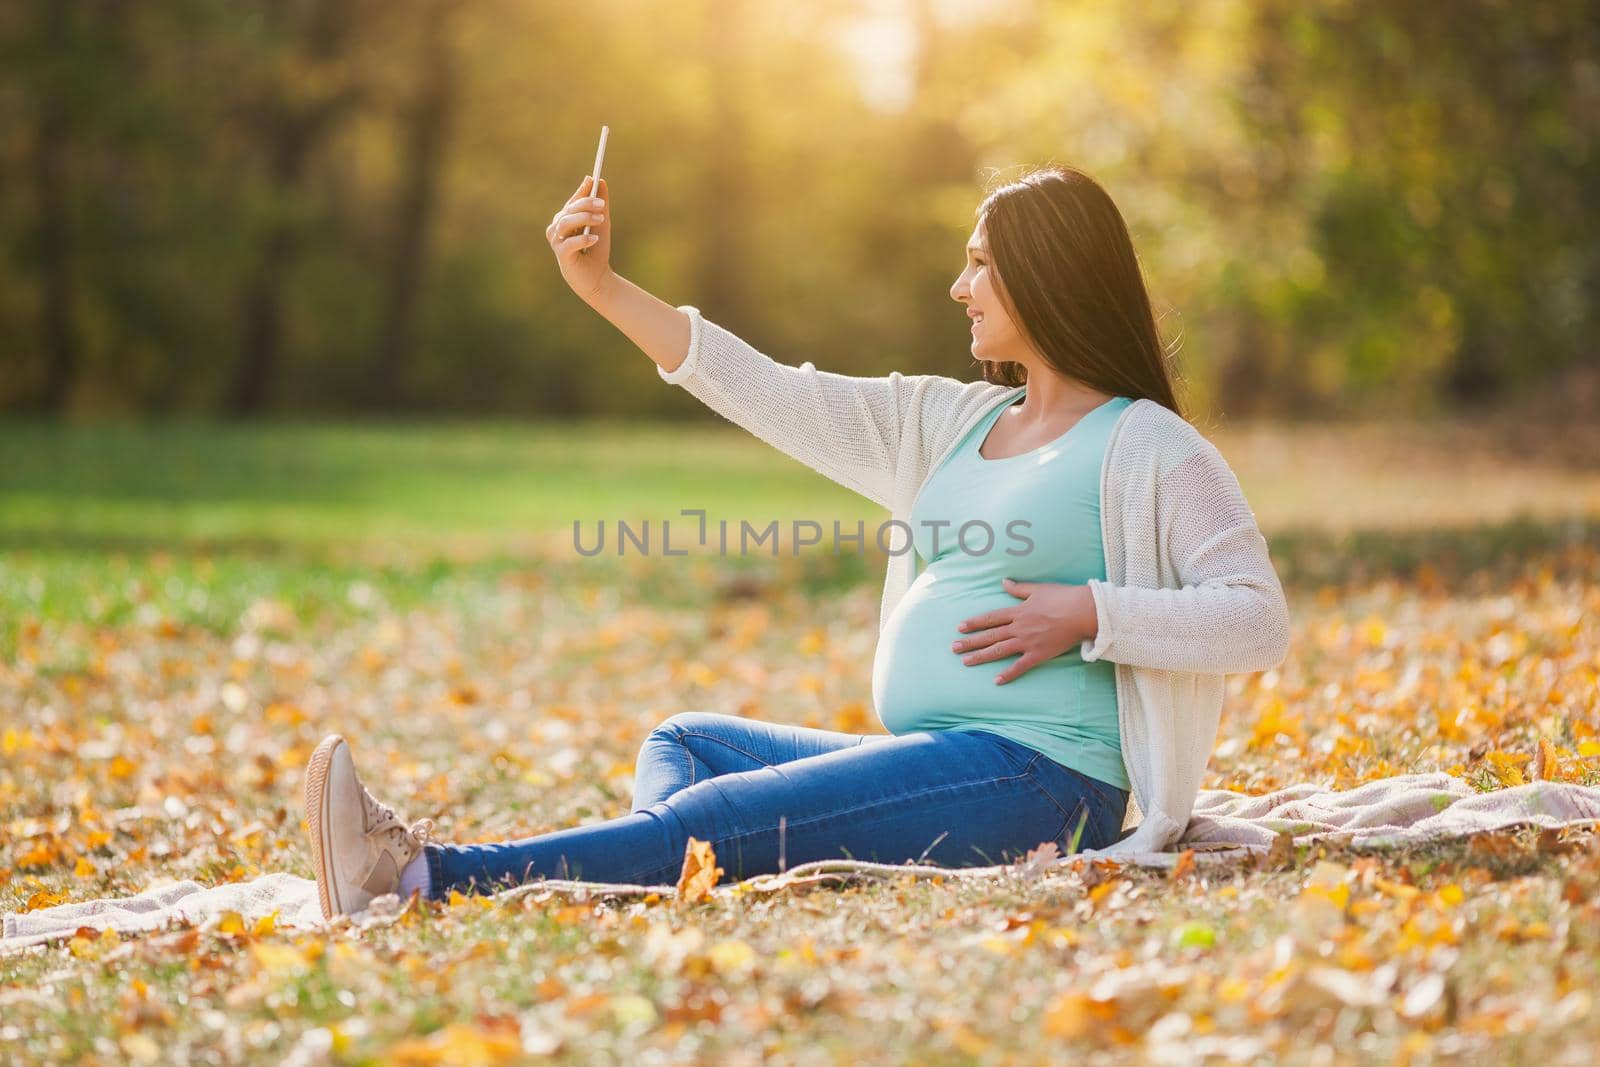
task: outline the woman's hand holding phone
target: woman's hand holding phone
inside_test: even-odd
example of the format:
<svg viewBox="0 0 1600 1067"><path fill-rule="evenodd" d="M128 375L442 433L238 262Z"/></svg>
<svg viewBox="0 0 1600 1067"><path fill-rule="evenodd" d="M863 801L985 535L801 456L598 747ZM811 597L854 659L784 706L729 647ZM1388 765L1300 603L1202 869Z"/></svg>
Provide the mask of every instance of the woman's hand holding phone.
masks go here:
<svg viewBox="0 0 1600 1067"><path fill-rule="evenodd" d="M547 239L556 255L561 274L573 291L588 303L593 303L613 273L610 266L611 232L607 184L602 177L596 190L593 176L586 176L567 203L556 213L546 231ZM585 236L585 226L592 232Z"/></svg>
<svg viewBox="0 0 1600 1067"><path fill-rule="evenodd" d="M564 279L575 292L648 355L661 368L669 372L683 365L693 335L689 316L615 273L610 264L611 230L607 188L602 172L610 127L602 126L592 174L585 177L566 204L554 216L546 232Z"/></svg>

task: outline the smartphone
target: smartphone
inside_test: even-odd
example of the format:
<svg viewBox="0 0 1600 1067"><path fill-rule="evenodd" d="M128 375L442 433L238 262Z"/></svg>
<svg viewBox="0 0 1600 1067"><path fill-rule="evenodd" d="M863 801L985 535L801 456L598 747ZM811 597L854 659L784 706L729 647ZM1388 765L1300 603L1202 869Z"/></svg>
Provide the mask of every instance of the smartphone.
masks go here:
<svg viewBox="0 0 1600 1067"><path fill-rule="evenodd" d="M591 189L591 196L597 196L601 177L601 172L604 160L609 130L608 125L603 125L601 131L600 138L592 174L594 180ZM590 235L590 225L586 224L582 231L585 236Z"/></svg>

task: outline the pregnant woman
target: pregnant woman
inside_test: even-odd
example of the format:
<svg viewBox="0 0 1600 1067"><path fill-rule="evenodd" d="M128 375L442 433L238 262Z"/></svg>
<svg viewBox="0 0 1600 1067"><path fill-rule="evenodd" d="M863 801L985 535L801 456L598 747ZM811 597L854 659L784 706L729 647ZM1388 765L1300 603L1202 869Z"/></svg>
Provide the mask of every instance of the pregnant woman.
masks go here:
<svg viewBox="0 0 1600 1067"><path fill-rule="evenodd" d="M432 842L426 822L410 825L362 786L347 740L331 735L312 754L304 787L313 863L324 915L361 911L376 895L492 890L543 877L650 884L675 882L689 837L711 842L727 878L739 879L829 857L968 866L1006 862L1049 840L1066 850L1160 850L1182 834L1213 747L1228 673L1268 670L1285 659L1290 633L1287 603L1255 519L1222 455L1180 414L1135 253L1122 215L1100 185L1076 169L1039 169L989 194L981 205L951 297L966 308L982 382L929 374L856 377L776 362L688 305L673 308L611 270L613 219L606 183L585 179L545 231L567 284L656 363L659 375L766 442L891 511L882 539L889 556L872 677L873 699L888 736L840 733L707 713L678 713L654 729L639 750L631 814L502 844L448 845Z"/></svg>

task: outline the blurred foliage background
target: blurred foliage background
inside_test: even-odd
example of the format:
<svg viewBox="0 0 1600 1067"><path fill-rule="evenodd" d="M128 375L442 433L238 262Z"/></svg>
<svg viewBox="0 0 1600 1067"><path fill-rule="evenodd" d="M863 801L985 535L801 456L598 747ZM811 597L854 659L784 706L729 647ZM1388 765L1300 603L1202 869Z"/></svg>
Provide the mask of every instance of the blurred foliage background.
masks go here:
<svg viewBox="0 0 1600 1067"><path fill-rule="evenodd" d="M1064 162L1094 173L1123 208L1193 404L1243 414L1462 411L1540 389L1568 397L1595 373L1600 293L1600 23L1591 0L1156 0L1138 5L1060 0L598 0L580 5L530 0L15 0L0 7L0 410L74 414L442 412L520 414L703 415L694 399L661 385L639 353L562 284L542 229L591 166L600 125L608 124L617 270L672 303L693 303L776 358L859 375L913 370L976 378L961 309L948 298L983 189L1028 164Z"/></svg>

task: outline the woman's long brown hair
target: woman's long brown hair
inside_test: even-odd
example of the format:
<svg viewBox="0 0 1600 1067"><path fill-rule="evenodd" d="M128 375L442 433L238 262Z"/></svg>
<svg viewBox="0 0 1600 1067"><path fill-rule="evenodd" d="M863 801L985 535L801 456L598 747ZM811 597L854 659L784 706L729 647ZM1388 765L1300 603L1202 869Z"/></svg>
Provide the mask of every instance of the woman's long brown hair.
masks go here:
<svg viewBox="0 0 1600 1067"><path fill-rule="evenodd" d="M1069 166L1039 168L990 192L977 210L997 277L998 295L1021 332L1056 370L1092 388L1117 396L1152 399L1183 417L1174 389L1168 353L1159 339L1151 304L1125 221L1106 191L1090 176ZM1026 383L1026 369L1021 363L982 361L985 381L1016 387Z"/></svg>

